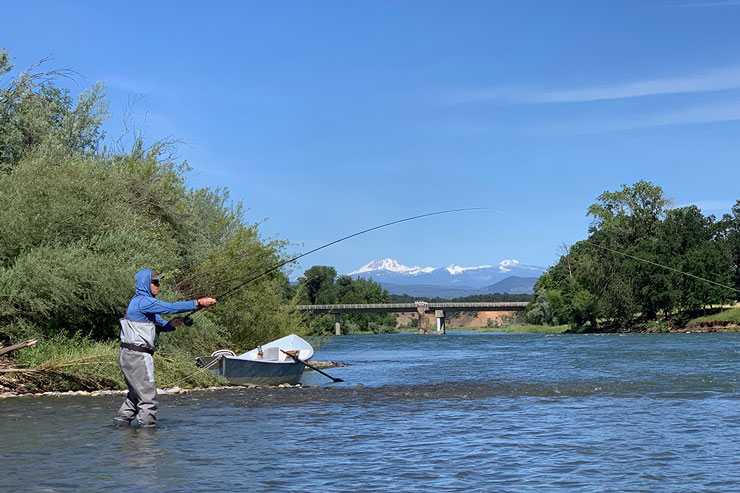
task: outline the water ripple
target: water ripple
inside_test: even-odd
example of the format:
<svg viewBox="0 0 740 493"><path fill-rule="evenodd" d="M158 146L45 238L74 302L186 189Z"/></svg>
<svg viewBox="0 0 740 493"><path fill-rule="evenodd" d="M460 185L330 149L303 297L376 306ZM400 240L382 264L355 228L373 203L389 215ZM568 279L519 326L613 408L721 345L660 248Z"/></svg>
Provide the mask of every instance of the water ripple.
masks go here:
<svg viewBox="0 0 740 493"><path fill-rule="evenodd" d="M626 336L453 335L440 337L383 336L343 337L320 349L317 358L345 361L351 366L330 370L348 382L340 385L329 384L318 374L306 374L305 382L319 387L295 389L256 389L163 396L159 429L110 430L106 425L121 402L115 397L24 398L0 401L0 427L3 488L49 490L145 490L356 491L360 490L513 491L731 491L740 483L740 415L737 411L740 337L733 334Z"/></svg>

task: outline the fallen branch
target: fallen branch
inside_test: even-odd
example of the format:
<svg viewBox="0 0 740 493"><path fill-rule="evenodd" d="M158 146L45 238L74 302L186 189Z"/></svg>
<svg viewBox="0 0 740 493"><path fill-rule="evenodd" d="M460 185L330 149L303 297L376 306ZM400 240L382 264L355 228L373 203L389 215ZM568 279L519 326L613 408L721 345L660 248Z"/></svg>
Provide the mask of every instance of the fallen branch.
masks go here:
<svg viewBox="0 0 740 493"><path fill-rule="evenodd" d="M6 347L0 348L0 356L22 348L34 345L37 343L37 339L31 339L20 343Z"/></svg>

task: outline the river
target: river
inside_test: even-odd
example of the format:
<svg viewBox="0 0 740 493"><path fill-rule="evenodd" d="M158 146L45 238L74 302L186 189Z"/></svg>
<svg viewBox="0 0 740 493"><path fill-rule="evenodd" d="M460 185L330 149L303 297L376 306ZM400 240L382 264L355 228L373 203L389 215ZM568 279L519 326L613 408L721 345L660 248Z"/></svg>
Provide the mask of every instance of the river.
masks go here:
<svg viewBox="0 0 740 493"><path fill-rule="evenodd" d="M0 400L0 490L7 491L145 491L365 491L740 491L740 334L570 335L452 333L442 336L403 334L337 337L317 351L314 359L343 361L350 366L326 371L346 382L334 383L314 371L304 374L304 387L207 391L161 397L158 428L115 430L108 427L122 397L26 397Z"/></svg>

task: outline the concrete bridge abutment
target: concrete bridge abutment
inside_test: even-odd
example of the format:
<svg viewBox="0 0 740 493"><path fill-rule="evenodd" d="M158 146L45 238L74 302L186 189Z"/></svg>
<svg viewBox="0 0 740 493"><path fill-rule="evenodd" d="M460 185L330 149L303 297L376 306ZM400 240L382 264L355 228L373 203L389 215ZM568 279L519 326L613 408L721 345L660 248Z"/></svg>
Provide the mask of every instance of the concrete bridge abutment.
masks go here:
<svg viewBox="0 0 740 493"><path fill-rule="evenodd" d="M305 305L297 306L298 311L330 314L334 315L334 328L335 335L341 335L341 313L417 313L418 319L417 334L430 334L429 326L431 322L430 313L433 309L436 320L436 333L446 333L446 314L449 310L453 312L466 311L495 311L510 312L524 310L529 302L431 302L417 301L412 303L360 304Z"/></svg>
<svg viewBox="0 0 740 493"><path fill-rule="evenodd" d="M435 314L437 322L437 332L440 333L445 334L446 332L445 319L445 314L444 310L435 310Z"/></svg>

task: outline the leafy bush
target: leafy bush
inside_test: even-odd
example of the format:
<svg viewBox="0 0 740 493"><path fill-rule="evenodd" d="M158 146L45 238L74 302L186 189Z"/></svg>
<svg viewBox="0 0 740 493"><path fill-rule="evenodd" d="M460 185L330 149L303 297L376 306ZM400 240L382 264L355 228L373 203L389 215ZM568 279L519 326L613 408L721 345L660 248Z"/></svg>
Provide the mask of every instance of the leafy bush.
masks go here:
<svg viewBox="0 0 740 493"><path fill-rule="evenodd" d="M20 363L31 365L57 361L55 351L62 351L71 362L101 353L114 360L119 320L134 290L134 273L147 266L165 275L160 298L169 301L205 296L224 297L214 308L197 313L194 325L163 335L161 355L165 372L194 369L193 357L226 347L241 351L291 332L306 333L310 324L284 299L288 276L279 268L251 283L252 278L267 271L284 259L285 241L263 241L257 226L244 221L242 204L231 204L227 189L187 189L188 165L172 161L168 144L162 141L149 147L137 139L128 151L112 152L104 150L101 123L108 113L102 85L80 96L75 103L68 93L53 86L55 72L39 73L25 72L0 87L0 343L33 337L41 339L36 349L24 351ZM0 79L11 71L7 52L0 50ZM101 379L116 380L100 367Z"/></svg>
<svg viewBox="0 0 740 493"><path fill-rule="evenodd" d="M670 325L664 321L653 320L646 323L645 325L645 329L647 332L656 333L654 332L660 333L664 333L670 331Z"/></svg>

